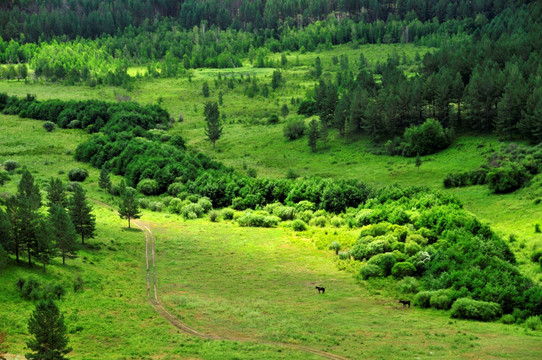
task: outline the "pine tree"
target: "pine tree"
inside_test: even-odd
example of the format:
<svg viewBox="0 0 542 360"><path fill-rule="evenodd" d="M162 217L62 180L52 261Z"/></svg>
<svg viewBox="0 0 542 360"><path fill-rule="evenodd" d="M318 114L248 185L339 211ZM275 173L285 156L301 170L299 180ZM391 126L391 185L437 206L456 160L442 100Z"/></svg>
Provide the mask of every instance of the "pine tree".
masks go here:
<svg viewBox="0 0 542 360"><path fill-rule="evenodd" d="M321 61L320 57L316 57L314 67L314 74L316 78L320 78L320 77L322 74L322 68Z"/></svg>
<svg viewBox="0 0 542 360"><path fill-rule="evenodd" d="M75 258L75 244L77 235L76 234L75 228L68 215L65 209L55 205L53 205L50 212L49 221L51 228L51 232L56 241L56 246L60 252L63 260L63 264L65 264L66 257Z"/></svg>
<svg viewBox="0 0 542 360"><path fill-rule="evenodd" d="M67 329L64 323L64 318L57 307L52 300L47 300L38 302L35 310L30 317L28 325L29 332L33 337L27 343L28 348L34 352L25 355L28 360L61 360L68 359L64 356L72 350L68 346L68 339L66 334Z"/></svg>
<svg viewBox="0 0 542 360"><path fill-rule="evenodd" d="M47 186L47 194L48 206L56 205L62 207L67 207L67 198L65 188L61 180L57 178L51 178Z"/></svg>
<svg viewBox="0 0 542 360"><path fill-rule="evenodd" d="M273 72L271 86L273 90L275 90L282 85L282 74L280 70L276 70Z"/></svg>
<svg viewBox="0 0 542 360"><path fill-rule="evenodd" d="M202 95L205 97L209 97L210 95L210 91L208 83L205 81L202 86Z"/></svg>
<svg viewBox="0 0 542 360"><path fill-rule="evenodd" d="M223 131L223 127L220 118L220 113L216 102L207 102L204 109L205 121L205 134L213 144L213 148L215 148L215 144L217 140L221 137Z"/></svg>
<svg viewBox="0 0 542 360"><path fill-rule="evenodd" d="M96 219L92 213L92 206L88 203L85 190L80 186L75 186L72 198L70 199L69 206L69 212L71 220L75 228L77 234L81 235L82 245L84 245L85 238L94 238L96 230Z"/></svg>
<svg viewBox="0 0 542 360"><path fill-rule="evenodd" d="M317 140L319 136L318 125L316 121L317 120L312 119L309 124L308 143L312 151L312 152L316 152L316 150Z"/></svg>
<svg viewBox="0 0 542 360"><path fill-rule="evenodd" d="M111 187L110 172L105 166L102 166L99 177L99 187L105 190L106 192L110 190Z"/></svg>
<svg viewBox="0 0 542 360"><path fill-rule="evenodd" d="M18 186L18 190L13 203L9 204L10 210L10 216L12 219L12 229L14 233L14 237L17 244L16 254L18 259L19 250L24 250L27 252L29 265L33 264L31 260L32 256L38 252L38 247L35 228L39 219L39 215L37 211L41 205L41 195L38 186L34 184L34 179L28 170L24 170L21 180Z"/></svg>
<svg viewBox="0 0 542 360"><path fill-rule="evenodd" d="M328 129L327 122L320 119L319 130L319 136L322 141L324 148L327 146L328 136Z"/></svg>
<svg viewBox="0 0 542 360"><path fill-rule="evenodd" d="M452 101L454 101L457 105L457 123L460 127L461 125L461 101L463 96L464 88L464 84L460 73L458 72L457 71L455 78L452 83L451 86L451 91Z"/></svg>
<svg viewBox="0 0 542 360"><path fill-rule="evenodd" d="M128 189L124 186L125 190L121 194L121 201L119 207L119 214L121 218L128 220L129 229L131 225L131 219L136 219L140 218L141 214L139 212L139 207L134 195L134 191L132 189ZM123 184L125 182L121 182L121 189Z"/></svg>
<svg viewBox="0 0 542 360"><path fill-rule="evenodd" d="M8 214L0 207L0 246L7 252L5 253L11 252L15 252L11 250L13 250L14 246L12 230L12 226Z"/></svg>
<svg viewBox="0 0 542 360"><path fill-rule="evenodd" d="M58 251L49 225L42 217L35 228L36 232L37 246L36 258L42 263L43 267L43 272L46 272L46 265L49 264L51 259L58 255Z"/></svg>
<svg viewBox="0 0 542 360"><path fill-rule="evenodd" d="M284 118L288 117L289 111L287 104L284 104L281 109L281 113Z"/></svg>
<svg viewBox="0 0 542 360"><path fill-rule="evenodd" d="M415 165L417 168L419 172L419 169L422 163L419 152L416 157L415 164Z"/></svg>

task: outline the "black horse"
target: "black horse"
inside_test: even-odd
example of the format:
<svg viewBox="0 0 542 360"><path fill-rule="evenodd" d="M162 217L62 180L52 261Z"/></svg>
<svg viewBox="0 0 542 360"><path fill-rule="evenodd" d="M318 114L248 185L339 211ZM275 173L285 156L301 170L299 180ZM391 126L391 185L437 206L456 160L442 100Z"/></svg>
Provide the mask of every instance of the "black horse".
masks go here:
<svg viewBox="0 0 542 360"><path fill-rule="evenodd" d="M323 287L316 286L315 288L317 289L319 294L321 293L325 293L325 288Z"/></svg>
<svg viewBox="0 0 542 360"><path fill-rule="evenodd" d="M411 304L411 301L407 300L399 300L399 303L403 304L403 307L406 307L408 304L408 308L410 308Z"/></svg>

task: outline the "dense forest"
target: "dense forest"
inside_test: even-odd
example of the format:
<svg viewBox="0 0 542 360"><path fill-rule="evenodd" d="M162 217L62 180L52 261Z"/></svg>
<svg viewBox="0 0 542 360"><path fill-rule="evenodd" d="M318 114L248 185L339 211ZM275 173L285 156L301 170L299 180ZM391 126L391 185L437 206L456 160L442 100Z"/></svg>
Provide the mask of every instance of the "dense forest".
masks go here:
<svg viewBox="0 0 542 360"><path fill-rule="evenodd" d="M362 1L346 0L289 0L285 1L269 0L244 1L240 0L185 1L165 0L116 0L98 1L82 0L66 1L56 0L54 1L9 1L0 3L0 36L5 39L13 39L31 42L50 39L61 35L70 40L78 37L95 38L105 34L114 35L128 27L145 25L164 18L173 18L177 24L186 29L198 26L203 22L215 25L223 29L230 28L237 30L276 30L280 27L302 27L319 20L326 19L331 12L340 18L347 17L368 22L385 21L391 18L402 20L417 19L422 22L435 19L438 23L448 20L474 18L482 16L489 20L516 2L509 0L479 0L474 2L466 0L447 1L439 0L424 1L420 0L366 0Z"/></svg>

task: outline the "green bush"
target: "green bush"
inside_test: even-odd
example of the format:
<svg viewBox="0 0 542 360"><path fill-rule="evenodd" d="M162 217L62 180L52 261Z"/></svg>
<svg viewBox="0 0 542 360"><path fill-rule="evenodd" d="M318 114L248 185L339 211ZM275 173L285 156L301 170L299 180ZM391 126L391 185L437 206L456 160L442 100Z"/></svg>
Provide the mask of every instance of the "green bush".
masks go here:
<svg viewBox="0 0 542 360"><path fill-rule="evenodd" d="M313 211L309 210L306 210L299 212L296 214L296 218L306 223L308 223L312 220L314 213Z"/></svg>
<svg viewBox="0 0 542 360"><path fill-rule="evenodd" d="M68 177L70 181L77 182L83 182L88 176L88 171L85 169L77 168L73 168L75 169L71 169L68 173Z"/></svg>
<svg viewBox="0 0 542 360"><path fill-rule="evenodd" d="M360 276L365 280L372 278L378 277L382 276L381 272L381 268L376 265L368 264L366 265L360 269Z"/></svg>
<svg viewBox="0 0 542 360"><path fill-rule="evenodd" d="M137 190L144 195L149 196L155 195L159 193L159 186L157 181L156 180L148 179L142 179L137 185Z"/></svg>
<svg viewBox="0 0 542 360"><path fill-rule="evenodd" d="M451 316L455 318L465 319L469 319L485 321L490 321L498 318L502 315L502 311L500 305L496 303L491 302L477 301L472 299L466 298L460 298L455 301L452 306Z"/></svg>
<svg viewBox="0 0 542 360"><path fill-rule="evenodd" d="M307 224L302 220L296 219L291 224L294 231L303 231L307 230Z"/></svg>
<svg viewBox="0 0 542 360"><path fill-rule="evenodd" d="M56 127L55 123L54 123L50 121L45 121L42 126L48 132L52 132L55 128Z"/></svg>
<svg viewBox="0 0 542 360"><path fill-rule="evenodd" d="M301 200L303 201L299 201L295 206L296 211L300 212L305 211L314 211L316 208L315 204L313 202L305 200Z"/></svg>
<svg viewBox="0 0 542 360"><path fill-rule="evenodd" d="M501 321L502 323L507 324L514 324L516 321L515 317L511 314L507 314L503 316L502 315Z"/></svg>
<svg viewBox="0 0 542 360"><path fill-rule="evenodd" d="M370 265L375 265L379 267L383 276L390 276L392 269L396 263L396 257L391 253L385 253L383 254L378 254L370 258L367 264Z"/></svg>
<svg viewBox="0 0 542 360"><path fill-rule="evenodd" d="M293 220L295 216L295 207L285 206L280 205L275 207L272 211L272 214L279 217L282 221L291 220Z"/></svg>
<svg viewBox="0 0 542 360"><path fill-rule="evenodd" d="M222 217L226 220L232 220L235 212L233 209L229 208L223 208L221 212Z"/></svg>
<svg viewBox="0 0 542 360"><path fill-rule="evenodd" d="M311 221L311 225L317 226L320 227L325 227L327 222L326 217L324 216L319 216L317 217L312 219Z"/></svg>
<svg viewBox="0 0 542 360"><path fill-rule="evenodd" d="M267 120L267 124L272 125L279 123L279 117L275 114L271 115Z"/></svg>
<svg viewBox="0 0 542 360"><path fill-rule="evenodd" d="M280 218L271 215L267 215L255 212L248 212L244 214L244 215L237 219L238 225L246 227L274 227L280 222Z"/></svg>
<svg viewBox="0 0 542 360"><path fill-rule="evenodd" d="M8 172L2 171L0 171L0 186L4 185L5 182L10 180L10 176L9 176Z"/></svg>
<svg viewBox="0 0 542 360"><path fill-rule="evenodd" d="M171 200L168 207L171 213L180 214L183 203L181 199L175 198Z"/></svg>
<svg viewBox="0 0 542 360"><path fill-rule="evenodd" d="M417 155L425 155L435 153L448 147L452 143L454 136L452 131L445 130L437 120L433 119L427 119L421 126L412 126L406 129L403 136L404 142L402 145L402 156L413 157Z"/></svg>
<svg viewBox="0 0 542 360"><path fill-rule="evenodd" d="M392 275L397 278L401 278L414 275L416 273L416 269L414 265L409 262L397 262L393 267L391 271Z"/></svg>
<svg viewBox="0 0 542 360"><path fill-rule="evenodd" d="M515 164L508 164L508 165L492 169L488 172L487 177L488 186L491 191L495 193L508 193L520 188L529 179L529 173L523 166Z"/></svg>
<svg viewBox="0 0 542 360"><path fill-rule="evenodd" d="M4 163L4 167L6 171L10 172L13 171L19 167L19 165L17 161L11 160L6 160Z"/></svg>
<svg viewBox="0 0 542 360"><path fill-rule="evenodd" d="M542 330L542 322L540 318L540 316L532 316L528 318L527 318L524 324L525 326L526 327L530 329L535 331L540 330Z"/></svg>
<svg viewBox="0 0 542 360"><path fill-rule="evenodd" d="M206 213L213 209L212 203L209 198L205 197L203 197L198 200L197 199L197 204L202 208L204 213Z"/></svg>
<svg viewBox="0 0 542 360"><path fill-rule="evenodd" d="M416 295L415 300L416 305L423 308L427 308L431 307L431 305L430 301L433 294L433 292L431 291L423 291L421 292L420 292Z"/></svg>
<svg viewBox="0 0 542 360"><path fill-rule="evenodd" d="M420 287L420 283L419 282L416 278L407 276L402 279L397 285L398 290L402 293L407 294L414 294L418 293ZM393 268L392 271L393 273Z"/></svg>
<svg viewBox="0 0 542 360"><path fill-rule="evenodd" d="M209 212L209 220L212 222L217 222L219 218L219 212L215 210L213 210Z"/></svg>
<svg viewBox="0 0 542 360"><path fill-rule="evenodd" d="M338 216L334 216L331 220L330 223L331 221L332 226L337 227L337 228L342 226L344 223L343 219L342 218Z"/></svg>
<svg viewBox="0 0 542 360"><path fill-rule="evenodd" d="M181 208L180 213L185 219L193 219L197 218L201 217L204 213L204 209L198 204L192 203L188 203L190 204L186 204ZM195 218L194 217L195 214Z"/></svg>
<svg viewBox="0 0 542 360"><path fill-rule="evenodd" d="M542 249L536 249L531 255L531 260L534 262L539 262L539 261L542 257Z"/></svg>
<svg viewBox="0 0 542 360"><path fill-rule="evenodd" d="M305 123L303 120L293 120L288 122L284 125L283 132L284 136L288 139L291 140L295 140L301 137L304 133L306 128Z"/></svg>
<svg viewBox="0 0 542 360"><path fill-rule="evenodd" d="M344 260L346 260L350 259L350 252L346 251L339 251L338 253L339 259Z"/></svg>
<svg viewBox="0 0 542 360"><path fill-rule="evenodd" d="M431 307L436 309L443 310L449 310L452 305L452 299L448 291L443 290L434 291L430 299L430 303Z"/></svg>

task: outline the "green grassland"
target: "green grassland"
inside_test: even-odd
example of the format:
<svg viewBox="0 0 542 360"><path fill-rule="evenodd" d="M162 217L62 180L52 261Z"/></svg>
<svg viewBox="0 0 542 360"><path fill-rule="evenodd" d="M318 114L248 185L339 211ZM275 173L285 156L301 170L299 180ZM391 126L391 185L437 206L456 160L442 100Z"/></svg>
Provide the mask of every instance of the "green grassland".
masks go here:
<svg viewBox="0 0 542 360"><path fill-rule="evenodd" d="M304 359L316 356L294 349L267 344L273 342L305 345L352 358L510 358L535 359L542 354L541 335L519 326L451 320L445 312L418 309L402 310L386 282L380 291L364 283L360 287L350 274L338 270L331 252L316 249L311 231L299 236L284 228L266 229L241 228L229 222L184 221L175 215L145 212L143 218L157 235L158 287L167 308L190 326L210 334L254 340L246 342L201 340L178 332L152 309L145 295L144 238L141 231L127 231L126 226L111 210L95 204L99 235L64 268L58 260L42 276L41 269L11 266L2 277L0 296L0 327L6 326L10 353L23 354L27 319L34 305L17 295L14 283L18 277L32 274L67 284L68 294L59 306L66 316L74 359L131 359L203 358L208 359ZM366 45L358 49L342 46L320 53L288 54L288 63L283 70L284 85L267 98L258 95L250 99L244 94L246 82L236 83L234 90L215 82L219 73L224 77L257 76L260 85L271 83L272 68L255 69L247 61L242 68L192 70L177 79L139 79L133 91L109 87L64 86L59 84L7 81L0 81L0 92L21 96L32 93L39 99L96 99L112 101L129 98L144 104L160 103L177 119L181 113L185 121L176 123L170 133L183 135L190 149L201 151L241 172L253 167L259 176L282 178L290 168L299 175L359 179L377 187L397 183L404 185L424 185L452 193L472 212L506 238L513 233L519 239L510 245L518 258L520 270L538 282L542 282L542 270L528 259L532 249L542 243L542 235L534 233L534 222L542 222L540 205L535 205L527 189L508 195L494 195L481 186L443 190L442 180L446 173L471 169L485 162L485 153L501 145L496 137L467 135L459 137L451 148L423 158L418 171L412 159L373 154L373 144L365 138L347 142L332 130L326 148L320 145L316 153L311 152L305 138L290 142L282 136L282 125L265 125L268 116L279 113L283 103L290 108L289 119L299 118L290 102L292 97L303 99L316 82L309 72L316 56L322 58L325 77L332 78L339 67L331 63L332 56L348 55L353 72L361 51L371 64L385 60L394 50L412 59L417 51L421 55L430 49L404 45ZM67 181L67 172L74 167L85 167L91 174L84 184L91 198L110 203L114 200L97 189L98 170L74 161L72 155L78 143L89 137L84 131L59 129L47 134L38 121L0 115L0 162L15 160L30 169L41 187L53 175ZM227 115L223 135L214 151L203 132L203 103L216 99L220 90L224 93L224 104L219 110ZM70 287L77 273L85 280L85 291L74 294ZM14 192L20 175L15 174L0 192ZM203 80L211 86L211 98L204 98L200 92ZM329 290L319 297L313 286L321 284ZM415 72L413 65L406 65L404 71ZM281 55L273 55L272 61L278 62ZM131 70L133 74L145 71L139 68Z"/></svg>

